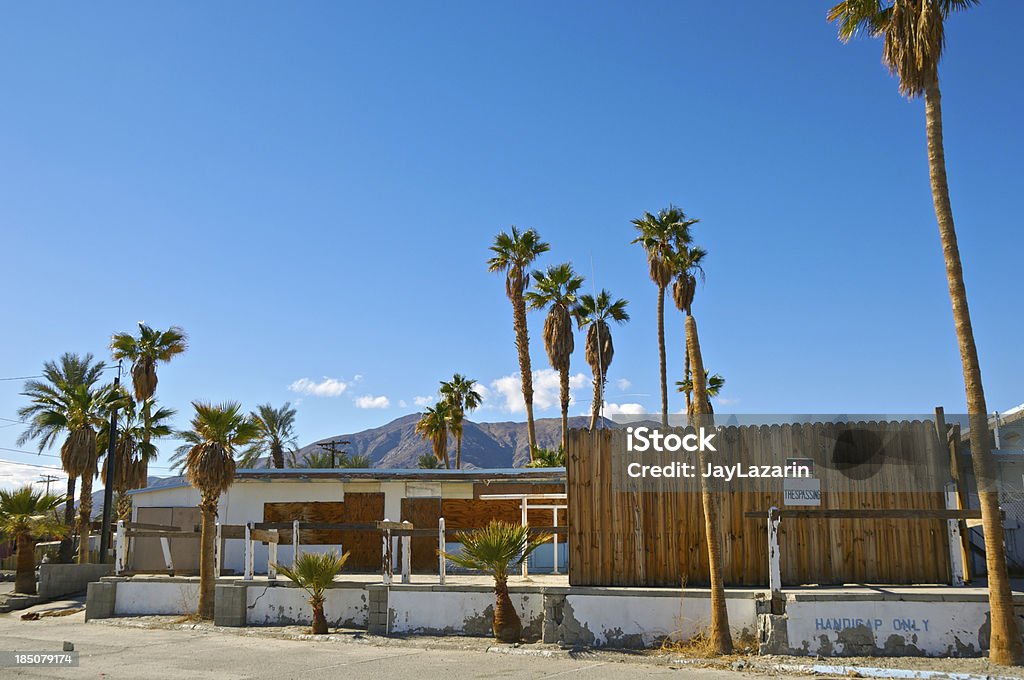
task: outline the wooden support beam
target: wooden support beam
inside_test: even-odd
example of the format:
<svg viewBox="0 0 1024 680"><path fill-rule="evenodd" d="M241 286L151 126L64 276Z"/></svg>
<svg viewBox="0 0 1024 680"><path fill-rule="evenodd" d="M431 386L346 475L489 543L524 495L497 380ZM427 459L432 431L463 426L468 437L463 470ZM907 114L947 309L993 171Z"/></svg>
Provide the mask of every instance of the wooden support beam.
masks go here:
<svg viewBox="0 0 1024 680"><path fill-rule="evenodd" d="M852 509L809 509L783 508L778 511L779 516L783 518L842 519L896 519L919 520L980 519L982 511L973 509ZM744 516L750 518L767 519L768 511L761 511L745 512Z"/></svg>
<svg viewBox="0 0 1024 680"><path fill-rule="evenodd" d="M201 538L201 532L185 531L163 531L147 530L139 531L127 530L126 535L130 538Z"/></svg>

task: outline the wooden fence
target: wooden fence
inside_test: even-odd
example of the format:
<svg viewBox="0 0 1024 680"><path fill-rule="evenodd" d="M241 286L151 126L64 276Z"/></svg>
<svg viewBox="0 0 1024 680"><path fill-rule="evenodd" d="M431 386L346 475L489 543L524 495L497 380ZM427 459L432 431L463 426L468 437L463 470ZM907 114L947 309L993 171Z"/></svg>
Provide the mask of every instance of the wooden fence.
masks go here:
<svg viewBox="0 0 1024 680"><path fill-rule="evenodd" d="M572 585L654 586L707 585L709 581L699 478L624 483L626 458L624 430L577 431L570 432L567 461L569 525L569 580ZM716 441L728 443L725 463L783 466L790 457L814 459L814 476L820 480L821 509L887 509L946 510L946 497L940 485L951 480L947 442L940 444L934 423L930 421L719 427ZM869 518L846 519L810 517L784 522L778 535L783 585L862 583L948 583L951 577L947 523L945 519ZM767 513L771 507L785 508L782 479L765 479L715 493L719 510L725 585L767 587L769 580ZM836 460L837 442L845 442L845 450L856 449L865 437L882 448L871 461ZM644 455L644 462L664 462L658 456Z"/></svg>

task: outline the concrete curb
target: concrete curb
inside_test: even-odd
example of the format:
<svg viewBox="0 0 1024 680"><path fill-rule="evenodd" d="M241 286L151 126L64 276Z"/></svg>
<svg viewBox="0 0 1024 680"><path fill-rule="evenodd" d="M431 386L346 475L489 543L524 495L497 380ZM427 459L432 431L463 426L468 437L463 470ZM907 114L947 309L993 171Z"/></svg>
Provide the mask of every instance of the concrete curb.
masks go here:
<svg viewBox="0 0 1024 680"><path fill-rule="evenodd" d="M1020 677L993 675L984 675L939 671L873 667L850 665L816 664L775 664L767 667L780 672L791 673L810 673L818 675L831 675L857 677L882 678L890 678L904 680L1020 680Z"/></svg>

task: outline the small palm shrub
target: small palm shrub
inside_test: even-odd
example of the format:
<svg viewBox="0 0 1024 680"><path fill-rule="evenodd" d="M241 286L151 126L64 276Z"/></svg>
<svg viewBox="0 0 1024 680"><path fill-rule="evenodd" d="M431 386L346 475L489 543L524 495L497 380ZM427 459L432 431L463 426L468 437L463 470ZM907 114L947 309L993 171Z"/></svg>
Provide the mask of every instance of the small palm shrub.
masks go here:
<svg viewBox="0 0 1024 680"><path fill-rule="evenodd" d="M486 572L494 578L496 600L492 628L495 638L501 641L511 643L519 641L522 633L522 624L508 594L507 581L510 573L537 548L551 537L544 535L531 536L529 527L493 520L486 527L458 534L457 539L463 546L458 554L443 553L446 558L465 568Z"/></svg>
<svg viewBox="0 0 1024 680"><path fill-rule="evenodd" d="M560 446L556 449L546 449L539 447L535 447L531 462L527 463L525 467L536 468L550 468L565 467L566 463L566 457L563 447Z"/></svg>
<svg viewBox="0 0 1024 680"><path fill-rule="evenodd" d="M342 569L349 556L349 552L339 555L334 549L325 553L301 553L293 568L275 565L278 571L308 593L310 597L309 602L312 607L312 634L326 634L328 630L324 609L325 591L331 584L334 578Z"/></svg>
<svg viewBox="0 0 1024 680"><path fill-rule="evenodd" d="M63 537L66 528L60 521L56 514L56 510L64 501L64 497L36 491L30 484L14 491L0 490L0 533L8 539L16 542L17 557L16 562L15 593L36 594L34 550L34 540L50 535Z"/></svg>

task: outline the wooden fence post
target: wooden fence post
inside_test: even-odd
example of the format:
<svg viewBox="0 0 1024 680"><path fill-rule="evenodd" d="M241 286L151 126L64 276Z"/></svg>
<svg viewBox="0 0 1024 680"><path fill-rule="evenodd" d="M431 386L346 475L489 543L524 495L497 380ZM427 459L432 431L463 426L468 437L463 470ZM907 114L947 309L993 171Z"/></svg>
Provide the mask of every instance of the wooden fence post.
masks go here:
<svg viewBox="0 0 1024 680"><path fill-rule="evenodd" d="M524 496L521 501L521 521L523 527L528 526L528 503L526 497ZM528 577L528 570L527 559L525 556L521 563L521 574L524 578Z"/></svg>
<svg viewBox="0 0 1024 680"><path fill-rule="evenodd" d="M952 586L964 586L964 557L962 549L960 526L961 520L955 519L947 519L948 543L950 558L951 582ZM956 482L949 482L945 488L946 508L953 510L958 509L959 502Z"/></svg>
<svg viewBox="0 0 1024 680"><path fill-rule="evenodd" d="M222 522L216 522L215 554L215 577L219 578L222 574Z"/></svg>
<svg viewBox="0 0 1024 680"><path fill-rule="evenodd" d="M245 543L244 566L244 580L249 581L253 580L254 552L251 534L253 526L253 522L248 522L245 526L244 545Z"/></svg>
<svg viewBox="0 0 1024 680"><path fill-rule="evenodd" d="M768 549L769 571L769 584L773 600L777 596L781 596L782 586L781 582L780 553L780 548L778 538L779 527L781 518L778 512L778 508L773 506L768 513Z"/></svg>
<svg viewBox="0 0 1024 680"><path fill-rule="evenodd" d="M279 532L275 529L270 532L272 535L273 541L268 543L268 571L267 569L268 580L272 581L276 581L277 575L277 571L276 567L277 563L277 552L279 536Z"/></svg>
<svg viewBox="0 0 1024 680"><path fill-rule="evenodd" d="M439 585L445 585L446 577L446 560L444 553L446 546L445 519L441 516L438 521L438 538L439 578Z"/></svg>
<svg viewBox="0 0 1024 680"><path fill-rule="evenodd" d="M382 580L384 584L390 586L393 580L393 569L392 552L391 531L389 528L382 528Z"/></svg>
<svg viewBox="0 0 1024 680"><path fill-rule="evenodd" d="M403 535L401 538L401 569L402 583L411 583L411 535ZM405 522L412 528L411 523Z"/></svg>
<svg viewBox="0 0 1024 680"><path fill-rule="evenodd" d="M553 561L553 574L560 574L558 565L559 557L558 553L559 551L559 542L557 528L558 526L558 508L554 507L552 511L553 513L553 525L556 529L553 533L553 550L554 554Z"/></svg>
<svg viewBox="0 0 1024 680"><path fill-rule="evenodd" d="M123 520L118 520L116 527L115 542L115 575L118 575L125 570L126 565L127 547L127 539Z"/></svg>

